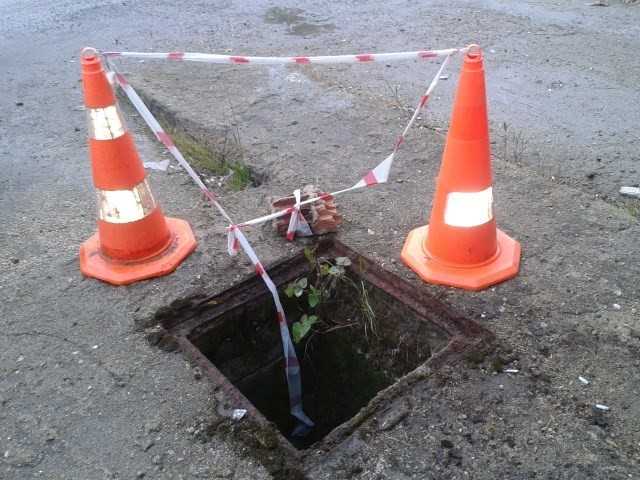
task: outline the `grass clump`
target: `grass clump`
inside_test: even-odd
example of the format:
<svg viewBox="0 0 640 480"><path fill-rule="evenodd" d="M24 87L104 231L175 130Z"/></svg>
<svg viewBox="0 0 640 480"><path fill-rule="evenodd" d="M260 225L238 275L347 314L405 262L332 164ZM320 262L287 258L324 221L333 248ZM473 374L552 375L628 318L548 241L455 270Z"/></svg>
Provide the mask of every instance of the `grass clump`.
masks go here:
<svg viewBox="0 0 640 480"><path fill-rule="evenodd" d="M242 190L253 183L253 177L250 169L245 165L238 162L230 166L230 168L233 172L227 184L234 191L238 191Z"/></svg>
<svg viewBox="0 0 640 480"><path fill-rule="evenodd" d="M226 183L232 191L239 191L254 183L251 169L240 161L242 154L240 144L234 139L224 138L220 143L219 148L214 149L209 147L204 143L178 129L171 129L170 134L174 143L196 170L208 174L224 177L228 177Z"/></svg>

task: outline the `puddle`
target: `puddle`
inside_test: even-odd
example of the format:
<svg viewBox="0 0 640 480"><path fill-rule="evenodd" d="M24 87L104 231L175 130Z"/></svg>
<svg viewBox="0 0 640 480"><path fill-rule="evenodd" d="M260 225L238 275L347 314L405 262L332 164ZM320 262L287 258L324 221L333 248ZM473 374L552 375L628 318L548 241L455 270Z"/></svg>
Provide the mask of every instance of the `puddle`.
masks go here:
<svg viewBox="0 0 640 480"><path fill-rule="evenodd" d="M304 10L298 8L276 7L270 7L264 15L264 22L271 24L278 24L287 25L289 34L300 36L308 36L321 34L321 33L333 31L335 28L334 24L306 19Z"/></svg>
<svg viewBox="0 0 640 480"><path fill-rule="evenodd" d="M176 307L167 309L158 317L169 338L175 339L180 347L225 394L234 408L246 409L250 418L263 428L274 431L281 447L290 452L310 447L329 448L356 430L365 418L384 408L394 395L421 377L416 372L425 366L434 369L445 363L454 363L476 352L485 350L492 340L492 334L419 288L380 268L374 263L335 240L321 242L316 251L317 258L334 259L347 256L351 264L331 295L311 312L307 303L309 288L299 297L283 293L290 283L305 276L312 285L319 269L311 269L309 261L302 252L269 268L269 274L281 292L290 324L300 319L303 313L315 314L321 319L296 346L302 371L304 411L316 422L316 428L304 440L289 437L293 426L289 411L281 343L271 297L259 278L252 277L222 293L209 297L178 302ZM364 314L367 305L374 314L374 318Z"/></svg>

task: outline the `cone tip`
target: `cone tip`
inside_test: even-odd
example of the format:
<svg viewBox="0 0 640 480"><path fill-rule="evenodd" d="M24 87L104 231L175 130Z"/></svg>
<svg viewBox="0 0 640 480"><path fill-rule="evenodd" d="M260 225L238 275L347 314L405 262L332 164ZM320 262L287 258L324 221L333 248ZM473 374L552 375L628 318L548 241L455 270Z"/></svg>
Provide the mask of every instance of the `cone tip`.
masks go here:
<svg viewBox="0 0 640 480"><path fill-rule="evenodd" d="M480 46L476 44L471 44L466 48L465 62L481 62L483 58L482 50Z"/></svg>
<svg viewBox="0 0 640 480"><path fill-rule="evenodd" d="M96 48L90 47L84 47L80 53L80 58L83 71L88 72L100 71L102 68L100 57L98 52Z"/></svg>

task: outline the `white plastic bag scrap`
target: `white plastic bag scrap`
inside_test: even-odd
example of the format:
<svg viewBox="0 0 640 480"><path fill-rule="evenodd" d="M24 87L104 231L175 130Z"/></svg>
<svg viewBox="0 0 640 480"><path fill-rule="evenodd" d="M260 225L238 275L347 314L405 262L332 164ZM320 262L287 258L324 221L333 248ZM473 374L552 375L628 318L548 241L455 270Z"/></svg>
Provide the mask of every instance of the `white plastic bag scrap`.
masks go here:
<svg viewBox="0 0 640 480"><path fill-rule="evenodd" d="M167 159L162 161L156 162L145 162L143 163L144 167L145 168L153 170L163 171L167 171L168 168L170 164L170 160Z"/></svg>
<svg viewBox="0 0 640 480"><path fill-rule="evenodd" d="M632 187L624 186L620 188L619 193L624 196L627 196L635 198L640 198L640 188L638 187Z"/></svg>
<svg viewBox="0 0 640 480"><path fill-rule="evenodd" d="M247 411L246 409L234 409L232 413L232 419L237 421L242 419L246 415Z"/></svg>

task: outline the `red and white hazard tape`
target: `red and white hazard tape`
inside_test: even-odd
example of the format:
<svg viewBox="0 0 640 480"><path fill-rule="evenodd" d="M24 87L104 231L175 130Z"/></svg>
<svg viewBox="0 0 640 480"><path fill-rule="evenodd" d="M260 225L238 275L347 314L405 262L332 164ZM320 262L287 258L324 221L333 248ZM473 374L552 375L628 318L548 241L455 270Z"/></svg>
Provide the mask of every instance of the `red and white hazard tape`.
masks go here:
<svg viewBox="0 0 640 480"><path fill-rule="evenodd" d="M257 274L261 277L271 294L276 308L285 361L285 371L289 394L290 412L299 421L291 435L303 435L315 425L304 412L302 405L302 389L300 369L295 349L291 340L285 313L283 308L275 285L263 267L254 250L242 232L236 228L231 228L229 232L229 253L233 255L242 248L253 264ZM228 214L217 200L215 196L202 181L183 156L170 137L159 124L137 93L122 74L118 72L114 65L107 61L107 65L114 73L113 77L118 86L123 90L133 105L159 140L185 170L207 198L230 224L234 223Z"/></svg>
<svg viewBox="0 0 640 480"><path fill-rule="evenodd" d="M292 435L301 435L315 425L304 412L302 405L302 389L300 367L290 335L285 313L278 294L277 288L259 260L255 252L242 232L239 228L231 227L229 231L233 239L231 243L240 245L251 261L255 268L256 274L260 276L273 297L282 341L285 364L286 377L288 385L290 408L291 414L300 421Z"/></svg>
<svg viewBox="0 0 640 480"><path fill-rule="evenodd" d="M117 51L103 52L104 57L113 58L119 57L123 58L152 59L178 61L188 61L221 64L246 65L270 65L299 64L303 65L312 64L336 64L382 62L386 63L410 60L423 60L441 57L446 57L459 52L465 52L467 48L460 49L426 50L385 53L369 53L342 55L318 56L300 56L278 57L246 56L183 52L131 52Z"/></svg>
<svg viewBox="0 0 640 480"><path fill-rule="evenodd" d="M466 52L467 48L461 49L431 50L374 54L298 57L251 57L181 52L161 53L126 52L103 52L107 64L112 72L115 83L121 88L157 138L185 170L220 214L229 222L228 233L228 253L233 256L242 248L253 264L256 272L262 279L274 300L281 335L289 394L290 412L299 422L293 433L301 435L313 427L313 423L303 411L300 367L290 335L286 318L276 287L240 228L265 222L289 214L291 217L287 232L287 239L292 241L296 233L306 235L311 233L310 228L300 211L301 206L325 199L330 199L340 194L386 182L396 154L421 111L425 106L451 56L459 52ZM386 158L354 185L348 188L303 201L300 198L300 190L294 190L295 203L293 207L242 223L234 223L217 199L195 172L136 92L126 79L109 60L117 57L160 59L226 64L255 64L259 65L278 64L324 64L386 62L444 57L444 60L415 109L411 118L398 138L390 155Z"/></svg>
<svg viewBox="0 0 640 480"><path fill-rule="evenodd" d="M112 63L107 62L108 67L116 74L113 77L118 86L122 89L138 112L158 139L185 170L201 190L203 193L225 219L232 223L231 218L217 200L215 194L209 190L196 173L173 142L171 138L164 130L139 96L123 75L117 71L116 67Z"/></svg>
<svg viewBox="0 0 640 480"><path fill-rule="evenodd" d="M366 187L370 187L379 184L387 182L394 159L400 147L404 142L409 131L414 124L421 111L425 108L432 93L437 85L444 70L451 56L446 56L425 92L420 98L409 121L402 132L398 137L390 154L372 170L371 170L355 184L351 187L305 200L296 204L298 211L301 206L323 200L327 200L342 194ZM236 227L242 227L260 224L270 220L290 214L293 221L295 207L287 209L237 224ZM288 234L292 231L290 222L290 227Z"/></svg>

